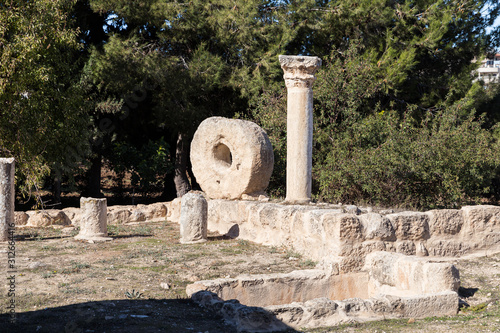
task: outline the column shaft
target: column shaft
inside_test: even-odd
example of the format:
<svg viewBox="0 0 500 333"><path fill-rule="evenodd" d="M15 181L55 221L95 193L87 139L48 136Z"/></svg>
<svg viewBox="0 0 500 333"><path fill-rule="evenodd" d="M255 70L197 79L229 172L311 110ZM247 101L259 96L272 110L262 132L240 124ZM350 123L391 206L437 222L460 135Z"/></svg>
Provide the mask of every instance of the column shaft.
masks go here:
<svg viewBox="0 0 500 333"><path fill-rule="evenodd" d="M321 60L317 57L299 56L285 56L281 55L279 58L281 66L284 72L284 77L287 88L287 150L286 201L293 203L306 203L310 201L311 197L312 169L313 111L313 98L312 85L315 80L314 74L321 64Z"/></svg>
<svg viewBox="0 0 500 333"><path fill-rule="evenodd" d="M286 201L305 202L311 200L312 149L312 134L313 126L312 103L313 95L311 89L307 88L294 87L288 89L287 112L287 148Z"/></svg>
<svg viewBox="0 0 500 333"><path fill-rule="evenodd" d="M7 241L8 239L8 229L14 225L14 213L15 191L14 180L15 182L15 165L14 158L0 158L0 242Z"/></svg>

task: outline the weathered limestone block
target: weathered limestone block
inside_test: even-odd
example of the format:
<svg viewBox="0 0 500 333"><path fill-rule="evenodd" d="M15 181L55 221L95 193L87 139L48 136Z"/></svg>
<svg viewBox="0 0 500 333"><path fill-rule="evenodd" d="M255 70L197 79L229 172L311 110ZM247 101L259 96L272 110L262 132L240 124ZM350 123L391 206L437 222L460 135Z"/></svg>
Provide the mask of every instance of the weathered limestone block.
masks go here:
<svg viewBox="0 0 500 333"><path fill-rule="evenodd" d="M411 318L421 318L433 316L448 316L457 314L459 307L459 299L456 292L452 291L443 291L438 293L429 295L420 295L409 297L402 297L400 302L402 310L402 317Z"/></svg>
<svg viewBox="0 0 500 333"><path fill-rule="evenodd" d="M459 233L464 223L463 210L445 209L441 210L435 210L427 211L426 213L429 217L429 226L431 235L454 235Z"/></svg>
<svg viewBox="0 0 500 333"><path fill-rule="evenodd" d="M303 222L303 215L307 209L303 206L299 205L279 205L280 212L279 217L281 221L281 230L285 239L288 235L293 234L299 237L302 235L303 228L301 231L298 231L294 225L295 216L300 212L302 212L300 218ZM325 218L327 212L321 217Z"/></svg>
<svg viewBox="0 0 500 333"><path fill-rule="evenodd" d="M141 209L136 208L131 211L130 220L132 222L141 222L146 221L146 216L145 212Z"/></svg>
<svg viewBox="0 0 500 333"><path fill-rule="evenodd" d="M350 214L359 215L361 214L361 212L360 208L354 205L348 205L344 207L345 212Z"/></svg>
<svg viewBox="0 0 500 333"><path fill-rule="evenodd" d="M306 237L311 237L315 239L314 243L318 244L324 243L326 236L325 230L324 228L322 219L323 215L323 210L309 210L304 212L304 229L303 227L304 232L303 237L308 236Z"/></svg>
<svg viewBox="0 0 500 333"><path fill-rule="evenodd" d="M107 202L105 198L100 199L98 198L90 198L82 197L80 200L81 217L80 226L80 233L73 238L78 240L101 241L108 241L113 239L105 236L108 236L107 227Z"/></svg>
<svg viewBox="0 0 500 333"><path fill-rule="evenodd" d="M259 203L250 201L239 201L217 200L208 200L208 229L212 231L216 231L224 235L231 231L231 237L239 236L239 231L233 229L237 228L239 230L242 223L248 224L249 219L247 217L248 213L245 206L255 206Z"/></svg>
<svg viewBox="0 0 500 333"><path fill-rule="evenodd" d="M15 180L15 163L14 158L0 158L0 242L8 241L8 232L9 228L15 225L14 216L15 206L14 208L15 190L14 184Z"/></svg>
<svg viewBox="0 0 500 333"><path fill-rule="evenodd" d="M175 198L175 199L169 202L168 201L167 210L167 219L170 221L178 223L180 218L181 204L181 198Z"/></svg>
<svg viewBox="0 0 500 333"><path fill-rule="evenodd" d="M431 239L427 241L427 248L430 256L449 257L461 256L466 253L470 251L471 249L470 245L465 242L458 240L440 240Z"/></svg>
<svg viewBox="0 0 500 333"><path fill-rule="evenodd" d="M479 232L486 231L492 232L492 231L500 229L500 207L491 205L481 205L477 206L466 206L461 208L464 214L464 233L468 235L472 235Z"/></svg>
<svg viewBox="0 0 500 333"><path fill-rule="evenodd" d="M160 219L167 216L167 206L162 203L148 204L150 205L138 204L135 210L132 211L131 221L147 221Z"/></svg>
<svg viewBox="0 0 500 333"><path fill-rule="evenodd" d="M478 244L480 248L485 248L500 249L500 232L487 232Z"/></svg>
<svg viewBox="0 0 500 333"><path fill-rule="evenodd" d="M298 56L290 56L280 55L279 60L284 73L284 78L287 88L287 157L286 186L286 201L296 203L309 202L311 198L312 170L312 144L313 122L313 97L312 86L316 78L314 74L321 65L321 61L318 57Z"/></svg>
<svg viewBox="0 0 500 333"><path fill-rule="evenodd" d="M415 242L416 251L416 255L419 256L428 256L429 254L426 245L425 246L426 241L419 241Z"/></svg>
<svg viewBox="0 0 500 333"><path fill-rule="evenodd" d="M358 217L363 227L363 232L365 239L370 240L375 240L392 241L396 240L395 232L390 220L386 217L376 213L368 213L361 215Z"/></svg>
<svg viewBox="0 0 500 333"><path fill-rule="evenodd" d="M131 218L132 213L130 208L127 206L109 206L107 212L107 222L111 225L124 224L132 221Z"/></svg>
<svg viewBox="0 0 500 333"><path fill-rule="evenodd" d="M399 241L397 242L396 243L396 252L399 253L407 255L416 255L416 247L414 242L412 241Z"/></svg>
<svg viewBox="0 0 500 333"><path fill-rule="evenodd" d="M193 138L191 145L191 156L192 170L202 190L212 199L239 199L243 194L254 195L263 194L269 183L273 168L274 158L272 146L265 132L257 124L248 121L218 117L211 117L203 121L199 126Z"/></svg>
<svg viewBox="0 0 500 333"><path fill-rule="evenodd" d="M182 197L180 223L180 233L181 235L180 242L184 244L189 244L203 242L207 241L207 221L208 207L206 199L202 194L198 193L189 192Z"/></svg>
<svg viewBox="0 0 500 333"><path fill-rule="evenodd" d="M49 209L41 211L26 211L29 216L27 226L36 227L44 227L54 225L62 225L64 226L71 225L71 221L65 213L64 211L52 209Z"/></svg>
<svg viewBox="0 0 500 333"><path fill-rule="evenodd" d="M339 266L340 273L346 273L353 272L361 270L364 265L366 256L371 252L382 251L387 251L386 244L382 241L367 241L360 243L351 243L343 244L340 248L340 254L341 258Z"/></svg>
<svg viewBox="0 0 500 333"><path fill-rule="evenodd" d="M343 299L355 297L368 297L368 275L364 272L352 273L345 275L333 275L324 270L316 269L294 271L287 273L262 274L258 275L241 275L235 278L198 281L186 287L186 293L190 296L202 290L216 293L222 300L237 299L243 304L253 306L263 306L285 304L296 302L305 302L316 298L325 297L332 299Z"/></svg>
<svg viewBox="0 0 500 333"><path fill-rule="evenodd" d="M339 239L350 240L360 240L363 238L362 229L362 225L357 216L350 214L342 214L336 216L340 223L339 226L340 227L339 234Z"/></svg>
<svg viewBox="0 0 500 333"><path fill-rule="evenodd" d="M147 221L148 220L160 219L166 217L168 212L167 210L167 206L165 204L161 203L154 203L152 204L146 205L143 210L145 213Z"/></svg>
<svg viewBox="0 0 500 333"><path fill-rule="evenodd" d="M75 226L79 226L80 224L81 216L81 212L80 208L72 207L66 207L68 208L63 208L62 211L64 212L71 222L72 225Z"/></svg>
<svg viewBox="0 0 500 333"><path fill-rule="evenodd" d="M416 212L403 212L401 213L391 214L386 216L391 222L395 230L396 236L398 240L422 240L427 239L430 237L428 220L429 222L429 216L424 213Z"/></svg>
<svg viewBox="0 0 500 333"><path fill-rule="evenodd" d="M458 270L451 263L440 263L430 262L418 257L411 257L400 254L385 252L374 252L367 255L363 270L369 272L370 276L370 284L369 288L371 296L377 293L385 293L404 296L411 295L431 293L438 293L444 291L458 291L460 284L460 279Z"/></svg>
<svg viewBox="0 0 500 333"><path fill-rule="evenodd" d="M27 213L20 211L22 212L15 212L14 218L16 227L17 226L23 226L27 224L28 222L29 216Z"/></svg>

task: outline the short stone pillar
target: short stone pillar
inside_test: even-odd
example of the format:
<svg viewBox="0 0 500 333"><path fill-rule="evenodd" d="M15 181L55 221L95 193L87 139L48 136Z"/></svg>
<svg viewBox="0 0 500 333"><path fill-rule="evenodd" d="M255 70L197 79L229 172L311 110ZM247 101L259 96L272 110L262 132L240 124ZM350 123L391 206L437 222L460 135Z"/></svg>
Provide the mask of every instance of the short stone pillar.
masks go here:
<svg viewBox="0 0 500 333"><path fill-rule="evenodd" d="M317 57L301 56L288 56L280 55L279 60L284 73L284 77L287 88L287 160L286 183L286 201L292 203L308 203L311 199L312 168L313 98L312 86L316 78L314 74L321 65L321 59Z"/></svg>
<svg viewBox="0 0 500 333"><path fill-rule="evenodd" d="M208 205L206 200L202 194L198 193L189 192L182 197L181 202L180 227L180 243L184 244L188 244L204 242L207 240L207 227Z"/></svg>
<svg viewBox="0 0 500 333"><path fill-rule="evenodd" d="M107 203L105 198L89 198L81 197L80 202L81 217L80 224L80 231L78 235L73 238L77 239L95 241L108 241L113 239L105 236L108 236L107 229Z"/></svg>
<svg viewBox="0 0 500 333"><path fill-rule="evenodd" d="M14 188L15 174L14 175L15 165L14 158L0 158L0 242L4 242L8 240L8 231L15 223L14 216L15 186Z"/></svg>

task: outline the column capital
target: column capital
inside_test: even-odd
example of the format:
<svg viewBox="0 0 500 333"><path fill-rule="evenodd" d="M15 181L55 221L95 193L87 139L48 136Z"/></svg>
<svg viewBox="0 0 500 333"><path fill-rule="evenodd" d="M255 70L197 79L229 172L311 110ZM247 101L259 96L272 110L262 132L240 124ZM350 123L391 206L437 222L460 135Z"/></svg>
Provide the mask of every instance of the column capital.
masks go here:
<svg viewBox="0 0 500 333"><path fill-rule="evenodd" d="M314 74L321 65L322 62L320 58L309 56L294 56L280 55L279 60L284 73L284 77L287 88L299 87L302 88L311 88L316 78Z"/></svg>

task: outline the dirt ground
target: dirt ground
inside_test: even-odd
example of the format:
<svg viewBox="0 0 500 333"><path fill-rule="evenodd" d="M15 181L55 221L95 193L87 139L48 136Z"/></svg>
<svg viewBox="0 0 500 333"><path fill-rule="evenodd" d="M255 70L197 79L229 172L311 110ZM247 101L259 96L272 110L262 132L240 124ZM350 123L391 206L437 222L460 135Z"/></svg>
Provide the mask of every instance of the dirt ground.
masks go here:
<svg viewBox="0 0 500 333"><path fill-rule="evenodd" d="M267 247L236 239L229 239L210 233L208 242L194 245L179 244L179 224L164 221L107 227L114 241L94 244L72 239L78 231L47 228L33 228L16 230L15 243L15 265L8 267L6 244L0 244L0 269L4 283L0 285L1 302L0 332L175 332L204 333L235 332L220 317L198 306L186 298L185 285L198 280L237 276L243 273L251 274L283 272L314 267L316 263L284 248ZM464 306L457 316L411 320L390 320L303 331L306 332L500 332L500 254L477 258L453 261L460 270L462 281L461 294ZM11 323L8 306L15 300L15 324ZM13 285L15 296L8 294Z"/></svg>

